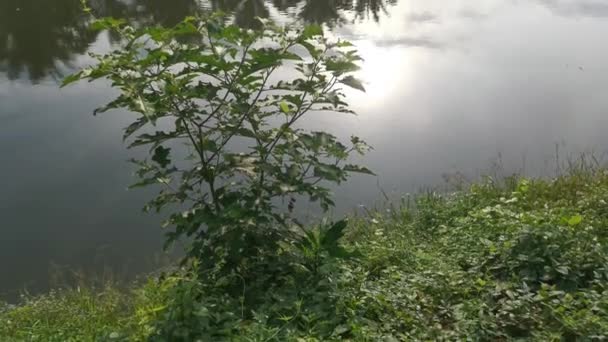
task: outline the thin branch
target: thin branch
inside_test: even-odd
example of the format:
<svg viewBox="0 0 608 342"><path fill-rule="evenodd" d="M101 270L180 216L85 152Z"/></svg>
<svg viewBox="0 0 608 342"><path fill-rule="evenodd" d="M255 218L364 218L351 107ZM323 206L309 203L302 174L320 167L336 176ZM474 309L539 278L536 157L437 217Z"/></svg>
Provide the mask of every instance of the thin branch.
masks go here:
<svg viewBox="0 0 608 342"><path fill-rule="evenodd" d="M230 82L226 91L223 98L218 105L207 117L207 118L200 123L200 127L204 125L216 115L219 111L225 104L228 97L233 91L234 86L236 83L236 81L239 77L240 72L246 60L247 53L252 45L252 43L245 47L242 58L236 71L234 76Z"/></svg>

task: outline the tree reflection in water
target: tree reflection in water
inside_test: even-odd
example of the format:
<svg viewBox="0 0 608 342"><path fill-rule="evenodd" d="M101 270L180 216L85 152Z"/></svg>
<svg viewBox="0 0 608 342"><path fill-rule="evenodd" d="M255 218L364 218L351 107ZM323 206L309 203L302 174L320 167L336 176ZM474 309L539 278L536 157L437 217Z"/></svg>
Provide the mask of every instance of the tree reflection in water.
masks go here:
<svg viewBox="0 0 608 342"><path fill-rule="evenodd" d="M81 0L55 0L51 1L29 0L0 0L0 73L5 73L10 80L27 77L31 82L35 83L48 76L59 78L63 76L58 70L66 66L68 70L75 57L83 55L99 35L87 28L91 18L82 11ZM94 14L100 17L108 16L126 18L136 26L157 24L164 25L173 25L187 16L204 11L214 11L219 10L231 14L234 21L238 26L254 28L257 23L256 17L268 18L272 10L284 13L297 21L308 23L322 23L333 27L347 22L345 11L352 11L356 19L365 20L372 19L377 21L388 5L394 4L397 0L170 0L89 0L88 5Z"/></svg>
<svg viewBox="0 0 608 342"><path fill-rule="evenodd" d="M1 0L0 5L0 71L6 72L9 79L19 78L22 73L26 73L32 81L36 81L55 71L58 63L69 63L75 54L83 54L97 35L87 29L87 18L81 10L80 0L60 0L48 1L26 0Z"/></svg>

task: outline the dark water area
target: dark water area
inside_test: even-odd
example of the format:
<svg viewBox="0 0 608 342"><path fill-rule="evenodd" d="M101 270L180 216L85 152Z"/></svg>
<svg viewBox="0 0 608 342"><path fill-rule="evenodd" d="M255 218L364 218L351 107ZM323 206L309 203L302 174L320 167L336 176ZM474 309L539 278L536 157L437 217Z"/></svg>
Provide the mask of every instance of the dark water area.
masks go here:
<svg viewBox="0 0 608 342"><path fill-rule="evenodd" d="M91 0L88 5L97 16L125 17L137 25L159 24L170 25L199 11L220 10L231 14L231 20L244 27L255 27L255 17L267 17L284 24L321 23L331 34L353 41L364 58L360 75L367 89L367 93L348 92L348 100L358 117L311 113L306 124L310 127L328 129L339 136L360 135L376 149L361 161L377 173L378 177L356 177L336 192L337 215L362 205L373 206L385 194L394 199L425 186L441 185L445 175L457 172L471 180L492 166L500 155L501 173L521 172L538 177L555 173L554 154L557 145L563 154L594 150L599 156L608 146L608 44L608 2L601 0L459 0L453 1L423 0L246 0L206 1L184 0ZM142 204L154 194L148 190L125 190L134 180L132 167L125 161L139 153L126 150L121 131L133 117L126 112L112 112L93 118L92 110L115 95L105 83L82 83L61 90L58 85L63 77L92 61L86 53L108 51L115 40L111 35L88 31L88 17L82 13L80 0L0 0L0 298L12 298L24 289L34 292L47 290L54 265L94 273L109 269L116 274L134 274L158 268L162 242L161 217L142 213Z"/></svg>

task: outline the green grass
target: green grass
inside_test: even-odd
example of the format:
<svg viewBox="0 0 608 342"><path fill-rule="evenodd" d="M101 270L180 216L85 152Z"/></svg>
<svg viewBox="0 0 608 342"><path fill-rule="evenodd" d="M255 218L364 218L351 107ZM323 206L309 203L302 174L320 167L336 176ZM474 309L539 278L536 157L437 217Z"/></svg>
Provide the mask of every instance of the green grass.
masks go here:
<svg viewBox="0 0 608 342"><path fill-rule="evenodd" d="M307 341L350 340L354 341L451 340L505 341L515 339L545 341L608 340L608 172L578 172L552 180L507 179L499 185L489 181L473 185L468 190L448 195L427 194L417 199L415 208L400 208L351 220L341 244L357 257L315 259L293 246L286 246L278 259L259 261L259 279L252 283L241 282L239 276L203 281L184 273L134 286L131 290L118 290L111 286L98 290L66 290L28 299L16 307L0 306L0 341L92 341L96 340L213 341Z"/></svg>
<svg viewBox="0 0 608 342"><path fill-rule="evenodd" d="M127 340L144 341L152 332L151 324L156 318L158 312L162 310L166 298L167 290L172 284L171 279L161 282L157 279L151 279L146 283L127 289L108 284L102 288L81 288L56 290L44 295L33 297L24 297L19 305L0 304L0 341L72 341Z"/></svg>

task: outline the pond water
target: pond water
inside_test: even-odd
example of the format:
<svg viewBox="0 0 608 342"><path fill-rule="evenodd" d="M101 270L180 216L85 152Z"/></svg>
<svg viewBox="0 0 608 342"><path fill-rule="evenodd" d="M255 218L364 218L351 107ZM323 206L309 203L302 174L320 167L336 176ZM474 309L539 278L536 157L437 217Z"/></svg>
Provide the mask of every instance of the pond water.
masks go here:
<svg viewBox="0 0 608 342"><path fill-rule="evenodd" d="M307 125L331 130L338 135L357 134L376 148L363 160L379 177L356 177L336 193L339 214L361 205L374 205L384 194L394 199L420 188L442 184L445 175L456 172L470 179L492 168L504 174L519 172L534 175L551 175L556 169L554 158L556 148L574 153L593 149L599 154L608 147L608 43L608 2L601 0L304 0L218 0L198 2L194 0L90 0L90 6L98 15L126 17L139 24L171 24L196 11L219 9L232 14L233 21L243 26L253 26L255 16L268 17L282 23L318 22L335 34L355 42L365 60L360 73L368 92L348 92L348 99L358 117L312 114ZM60 90L58 84L63 76L90 62L87 51L107 51L113 40L106 34L87 31L79 0L1 0L0 5L0 297L11 298L21 290L40 291L47 289L55 265L98 274L108 268L112 274L132 274L157 268L162 239L158 217L142 213L140 209L151 192L125 189L134 180L131 166L125 161L134 155L121 141L121 130L133 117L118 111L94 118L90 112L114 94L103 84L80 84Z"/></svg>

